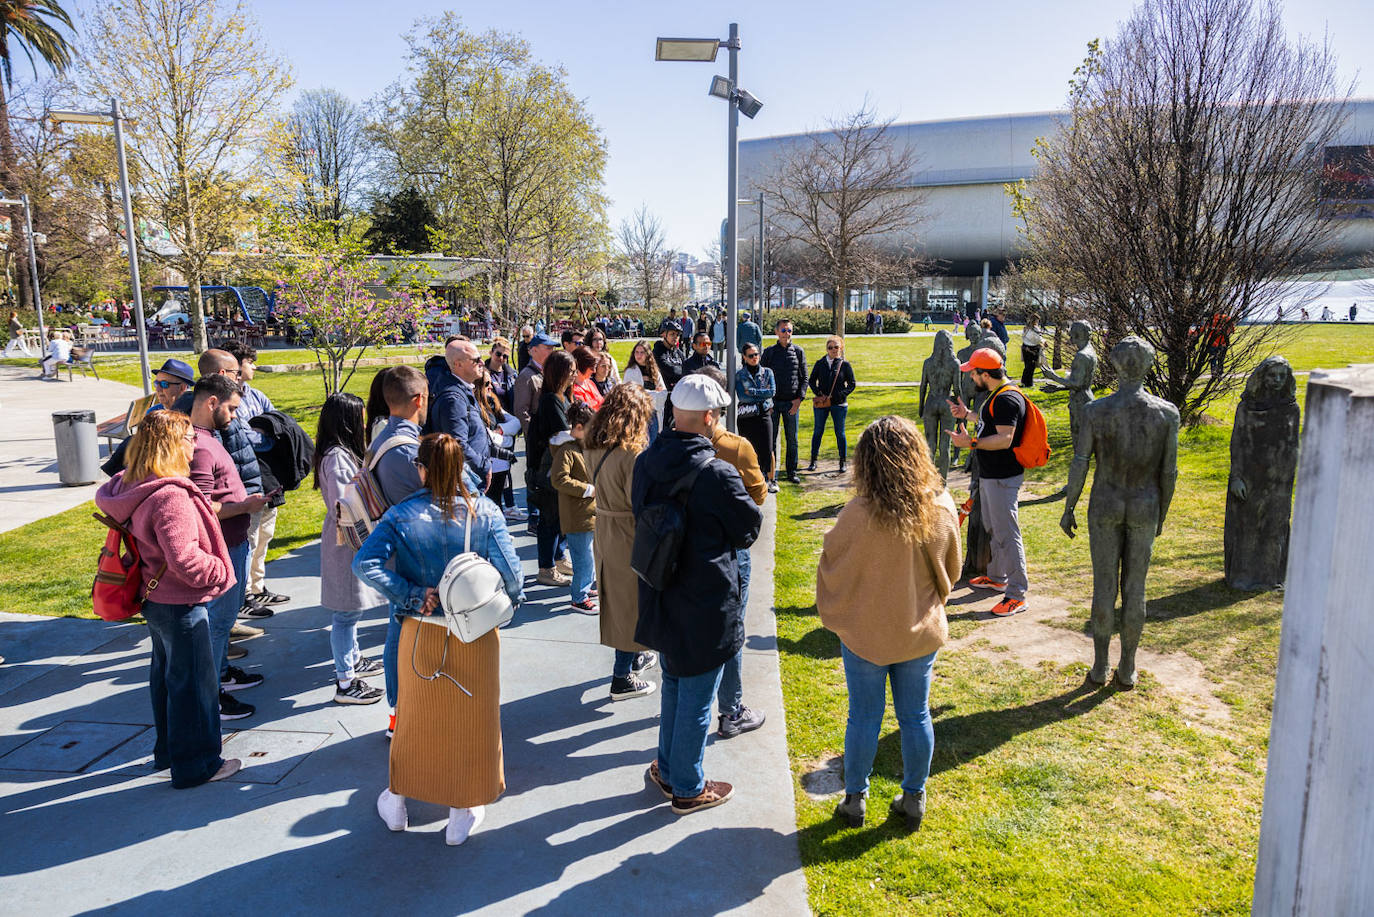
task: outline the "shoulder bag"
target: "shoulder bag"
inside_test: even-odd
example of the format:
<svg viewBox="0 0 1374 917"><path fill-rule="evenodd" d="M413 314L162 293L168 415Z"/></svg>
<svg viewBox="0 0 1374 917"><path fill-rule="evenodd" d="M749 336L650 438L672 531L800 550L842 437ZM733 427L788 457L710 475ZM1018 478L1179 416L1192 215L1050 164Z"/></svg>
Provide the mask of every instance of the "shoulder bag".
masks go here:
<svg viewBox="0 0 1374 917"><path fill-rule="evenodd" d="M833 371L831 386L827 395L815 395L813 402L813 406L817 409L825 409L831 407L831 400L835 386L841 373L844 361L840 360L836 365Z"/></svg>
<svg viewBox="0 0 1374 917"><path fill-rule="evenodd" d="M449 632L465 643L470 643L512 620L515 608L505 589L502 575L489 560L471 551L472 510L470 506L466 512L464 552L455 556L448 562L437 588L443 615L441 619L436 616L421 616L421 621L447 627Z"/></svg>

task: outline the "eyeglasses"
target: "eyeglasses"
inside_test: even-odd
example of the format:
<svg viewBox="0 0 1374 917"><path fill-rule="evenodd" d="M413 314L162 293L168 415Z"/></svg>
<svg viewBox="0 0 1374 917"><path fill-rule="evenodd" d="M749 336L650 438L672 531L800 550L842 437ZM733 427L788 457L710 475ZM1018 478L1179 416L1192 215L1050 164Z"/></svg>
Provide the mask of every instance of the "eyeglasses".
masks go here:
<svg viewBox="0 0 1374 917"><path fill-rule="evenodd" d="M499 350L493 350L490 355L494 358L503 358L507 355L505 351Z"/></svg>
<svg viewBox="0 0 1374 917"><path fill-rule="evenodd" d="M188 383L180 381L154 380L154 385L161 390L169 389L175 386L185 387Z"/></svg>
<svg viewBox="0 0 1374 917"><path fill-rule="evenodd" d="M760 354L756 351L751 352L745 352L743 355L745 359L751 359L758 358Z"/></svg>
<svg viewBox="0 0 1374 917"><path fill-rule="evenodd" d="M793 334L793 329L784 327L777 329L777 333L780 335L784 334L789 335Z"/></svg>
<svg viewBox="0 0 1374 917"><path fill-rule="evenodd" d="M418 458L412 459L412 464L417 468L427 468L426 463Z"/></svg>
<svg viewBox="0 0 1374 917"><path fill-rule="evenodd" d="M840 349L839 345L833 344L829 344L825 347L828 351L833 350L837 351Z"/></svg>

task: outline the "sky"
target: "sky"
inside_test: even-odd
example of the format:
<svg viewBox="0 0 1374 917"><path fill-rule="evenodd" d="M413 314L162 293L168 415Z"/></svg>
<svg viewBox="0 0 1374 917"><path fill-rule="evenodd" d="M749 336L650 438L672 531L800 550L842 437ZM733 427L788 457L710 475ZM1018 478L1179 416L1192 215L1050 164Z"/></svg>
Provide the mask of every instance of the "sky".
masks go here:
<svg viewBox="0 0 1374 917"><path fill-rule="evenodd" d="M266 43L292 63L298 91L329 86L362 103L404 75L405 33L416 19L456 9L469 32L495 29L522 34L539 60L565 66L573 92L583 100L608 141L606 180L613 226L642 204L662 219L671 246L701 257L724 216L726 172L726 105L706 93L713 73L727 73L724 51L715 64L654 62L655 36L725 38L731 21L741 26L740 84L765 104L755 121L741 118L740 140L819 128L868 102L882 116L908 121L1049 110L1063 106L1068 80L1091 38L1109 38L1134 5L1130 0L1040 0L1033 4L988 0L737 0L732 4L703 0L690 3L523 0L428 0L244 0L259 20ZM1310 0L1286 4L1283 17L1291 35L1329 36L1345 80L1374 70L1374 19L1367 0ZM1361 81L1357 95L1374 95L1374 82ZM90 9L94 0L79 0L69 8Z"/></svg>

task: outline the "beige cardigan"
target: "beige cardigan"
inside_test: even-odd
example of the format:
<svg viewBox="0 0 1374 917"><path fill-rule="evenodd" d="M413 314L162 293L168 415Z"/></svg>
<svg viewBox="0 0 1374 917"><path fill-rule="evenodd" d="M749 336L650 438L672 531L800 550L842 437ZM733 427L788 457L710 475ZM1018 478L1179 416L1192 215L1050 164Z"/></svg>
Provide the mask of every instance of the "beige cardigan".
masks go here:
<svg viewBox="0 0 1374 917"><path fill-rule="evenodd" d="M939 649L949 638L944 604L961 572L959 528L954 501L946 490L937 498L942 511L937 528L924 543L909 543L874 525L865 498L855 497L841 511L833 528L826 534L817 577L817 607L823 626L837 634L850 651L875 665L888 665L925 656Z"/></svg>

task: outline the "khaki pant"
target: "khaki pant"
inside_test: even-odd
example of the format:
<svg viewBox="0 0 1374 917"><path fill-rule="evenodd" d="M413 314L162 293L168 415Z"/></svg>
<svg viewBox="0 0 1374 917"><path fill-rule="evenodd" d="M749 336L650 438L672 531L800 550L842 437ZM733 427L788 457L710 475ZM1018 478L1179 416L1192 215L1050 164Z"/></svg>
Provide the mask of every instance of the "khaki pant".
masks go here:
<svg viewBox="0 0 1374 917"><path fill-rule="evenodd" d="M251 516L248 538L250 547L248 570L247 595L253 595L265 592L265 559L268 547L274 535L277 516L277 507L267 507Z"/></svg>

